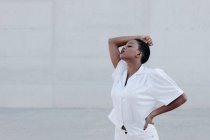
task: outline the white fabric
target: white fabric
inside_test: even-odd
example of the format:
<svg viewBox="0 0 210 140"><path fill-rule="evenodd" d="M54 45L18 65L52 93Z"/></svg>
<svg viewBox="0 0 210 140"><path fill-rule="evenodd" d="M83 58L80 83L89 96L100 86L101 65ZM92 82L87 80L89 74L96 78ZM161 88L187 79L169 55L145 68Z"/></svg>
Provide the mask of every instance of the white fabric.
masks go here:
<svg viewBox="0 0 210 140"><path fill-rule="evenodd" d="M132 136L125 134L125 131L116 127L115 130L115 136L114 140L159 140L159 137L156 129L154 125L150 124L149 124L147 128L143 133L143 134L136 135Z"/></svg>
<svg viewBox="0 0 210 140"><path fill-rule="evenodd" d="M129 136L143 134L145 130L143 130L145 122L145 118L156 108L161 105L167 105L180 96L184 92L177 85L163 70L159 69L155 69L147 68L142 65L137 72L132 75L128 80L126 86L124 86L126 81L127 73L127 64L124 60L120 60L112 75L114 81L111 92L111 96L113 104L113 108L108 117L115 126L120 129L123 124L127 130Z"/></svg>

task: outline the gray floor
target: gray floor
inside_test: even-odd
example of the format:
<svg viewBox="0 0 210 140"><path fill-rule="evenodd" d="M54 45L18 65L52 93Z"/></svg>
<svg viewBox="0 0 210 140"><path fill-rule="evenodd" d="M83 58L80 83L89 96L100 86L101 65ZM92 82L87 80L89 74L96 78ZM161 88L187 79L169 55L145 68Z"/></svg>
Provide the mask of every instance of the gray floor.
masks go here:
<svg viewBox="0 0 210 140"><path fill-rule="evenodd" d="M0 140L113 140L114 130L113 126L108 119L107 116L110 110L111 109L10 109L0 108ZM210 109L178 109L171 112L162 115L157 117L154 121L159 133L160 139L163 140L209 140L210 126Z"/></svg>

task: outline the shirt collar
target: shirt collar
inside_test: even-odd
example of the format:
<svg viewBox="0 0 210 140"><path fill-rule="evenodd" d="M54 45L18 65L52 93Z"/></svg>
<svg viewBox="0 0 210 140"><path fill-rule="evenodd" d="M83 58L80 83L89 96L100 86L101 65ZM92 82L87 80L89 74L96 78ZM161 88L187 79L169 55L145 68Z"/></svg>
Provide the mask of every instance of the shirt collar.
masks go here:
<svg viewBox="0 0 210 140"><path fill-rule="evenodd" d="M136 76L139 76L145 72L145 68L142 64L139 69L136 71L138 72L136 72L129 78L130 80L135 79ZM124 82L127 76L127 66L125 71L124 71L122 80L124 80L121 82Z"/></svg>
<svg viewBox="0 0 210 140"><path fill-rule="evenodd" d="M140 67L134 74L134 75L138 75L144 73L145 72L145 68L142 63ZM128 66L127 68L126 66L126 72L127 70Z"/></svg>
<svg viewBox="0 0 210 140"><path fill-rule="evenodd" d="M137 69L136 75L144 73L145 69L145 68L142 64L138 70Z"/></svg>

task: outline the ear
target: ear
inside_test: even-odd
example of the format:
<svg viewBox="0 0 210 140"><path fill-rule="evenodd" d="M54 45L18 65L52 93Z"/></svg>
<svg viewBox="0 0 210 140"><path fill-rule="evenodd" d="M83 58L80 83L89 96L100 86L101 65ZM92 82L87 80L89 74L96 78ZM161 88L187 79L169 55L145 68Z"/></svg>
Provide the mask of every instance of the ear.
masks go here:
<svg viewBox="0 0 210 140"><path fill-rule="evenodd" d="M142 53L140 52L139 51L136 55L136 57L142 57Z"/></svg>

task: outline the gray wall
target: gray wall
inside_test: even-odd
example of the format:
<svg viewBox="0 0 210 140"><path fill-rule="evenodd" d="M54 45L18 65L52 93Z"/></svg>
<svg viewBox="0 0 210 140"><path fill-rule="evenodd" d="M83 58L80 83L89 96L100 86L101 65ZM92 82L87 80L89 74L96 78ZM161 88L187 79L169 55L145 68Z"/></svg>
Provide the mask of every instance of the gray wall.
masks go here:
<svg viewBox="0 0 210 140"><path fill-rule="evenodd" d="M107 41L109 37L124 35L150 34L154 41L154 45L151 49L152 53L149 61L146 65L150 67L156 67L164 69L187 93L189 101L183 108L210 108L208 101L210 96L208 86L210 82L210 65L209 61L210 57L210 41L208 38L210 34L210 26L209 7L210 1L206 0L188 0L172 1L164 0L160 1L150 0L100 0L5 0L0 0L0 103L0 107L22 107L61 108L65 107L94 108L107 108L111 107L110 91L112 84L111 74L113 70L109 57L107 45Z"/></svg>

